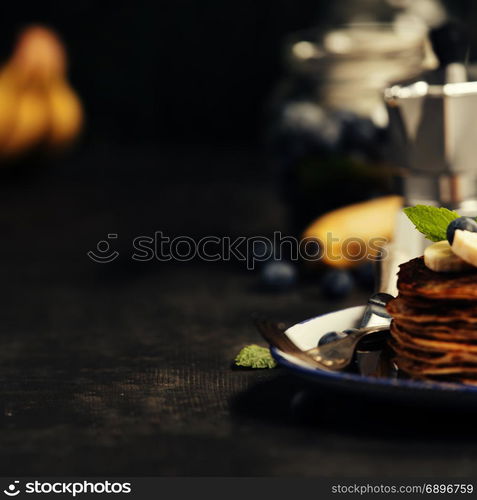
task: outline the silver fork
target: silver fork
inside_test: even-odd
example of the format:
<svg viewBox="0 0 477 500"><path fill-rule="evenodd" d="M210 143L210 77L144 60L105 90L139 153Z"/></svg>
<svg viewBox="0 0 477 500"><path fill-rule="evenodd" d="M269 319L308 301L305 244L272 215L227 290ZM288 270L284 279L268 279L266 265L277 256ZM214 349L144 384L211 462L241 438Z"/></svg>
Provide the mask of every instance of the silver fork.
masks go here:
<svg viewBox="0 0 477 500"><path fill-rule="evenodd" d="M341 370L350 364L353 358L356 346L361 339L367 335L378 332L389 330L389 325L379 325L358 329L348 334L345 338L331 342L322 346L303 351L296 346L286 335L284 325L266 320L256 320L255 324L264 339L271 345L286 353L294 356L319 369L333 371Z"/></svg>
<svg viewBox="0 0 477 500"><path fill-rule="evenodd" d="M389 324L385 325L377 325L356 329L343 338L303 352L314 358L317 362L321 363L331 370L341 370L350 364L354 356L357 345L361 339L368 335L389 330Z"/></svg>
<svg viewBox="0 0 477 500"><path fill-rule="evenodd" d="M285 328L283 324L262 320L255 321L256 327L268 343L284 352L303 360L309 364L323 370L335 371L341 370L349 365L353 359L357 345L364 337L373 333L389 331L390 317L386 310L386 305L396 292L396 272L400 257L389 245L390 255L385 259L383 254L376 263L377 279L377 293L373 294L369 299L358 329L347 330L343 332L330 332L322 337L330 336L336 339L305 351L298 348L288 337L285 333Z"/></svg>

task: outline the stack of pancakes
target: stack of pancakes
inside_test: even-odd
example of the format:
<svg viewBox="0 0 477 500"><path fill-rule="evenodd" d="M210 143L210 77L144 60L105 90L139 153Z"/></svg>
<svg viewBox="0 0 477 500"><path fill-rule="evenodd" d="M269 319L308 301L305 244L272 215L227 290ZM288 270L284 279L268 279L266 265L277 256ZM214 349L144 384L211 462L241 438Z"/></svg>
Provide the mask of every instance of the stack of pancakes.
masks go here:
<svg viewBox="0 0 477 500"><path fill-rule="evenodd" d="M401 265L398 277L398 296L388 304L387 309L393 319L391 326L391 346L395 353L395 361L401 371L414 378L453 381L477 385L477 269L459 273L437 273L427 268L421 256Z"/></svg>

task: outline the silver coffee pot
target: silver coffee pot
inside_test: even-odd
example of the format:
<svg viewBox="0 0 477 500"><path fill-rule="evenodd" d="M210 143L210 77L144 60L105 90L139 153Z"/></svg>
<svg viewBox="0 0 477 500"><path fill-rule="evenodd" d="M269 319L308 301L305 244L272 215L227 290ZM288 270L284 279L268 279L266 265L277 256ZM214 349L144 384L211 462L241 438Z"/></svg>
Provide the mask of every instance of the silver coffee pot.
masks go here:
<svg viewBox="0 0 477 500"><path fill-rule="evenodd" d="M431 34L433 48L440 62L440 68L423 75L415 81L391 86L384 91L384 98L388 112L390 137L389 152L392 163L397 167L405 206L420 204L440 206L455 210L464 215L477 215L477 81L467 81L467 71L463 63L466 46L462 37L456 35L454 27L445 26ZM388 249L390 258L396 265L422 254L429 242L416 230L402 211L397 217L394 241Z"/></svg>
<svg viewBox="0 0 477 500"><path fill-rule="evenodd" d="M425 204L442 206L459 211L477 213L477 82L446 83L441 85L430 84L424 81L419 81L406 86L393 86L385 90L385 97L389 118L389 127L391 138L390 149L393 160L401 169L404 196L407 204Z"/></svg>

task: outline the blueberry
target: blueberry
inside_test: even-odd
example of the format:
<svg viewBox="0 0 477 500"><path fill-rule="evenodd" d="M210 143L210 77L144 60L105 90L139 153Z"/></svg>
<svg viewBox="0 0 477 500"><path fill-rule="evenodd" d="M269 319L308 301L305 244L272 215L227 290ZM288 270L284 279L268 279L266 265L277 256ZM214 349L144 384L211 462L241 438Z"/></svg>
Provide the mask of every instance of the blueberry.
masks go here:
<svg viewBox="0 0 477 500"><path fill-rule="evenodd" d="M320 337L319 341L318 342L318 346L322 346L334 341L345 338L348 334L352 332L354 330L346 330L342 332L337 332L335 331L329 332Z"/></svg>
<svg viewBox="0 0 477 500"><path fill-rule="evenodd" d="M446 234L448 242L452 245L454 239L455 231L459 229L460 230L464 230L472 232L477 232L477 222L473 218L467 217L460 217L452 221L448 226Z"/></svg>
<svg viewBox="0 0 477 500"><path fill-rule="evenodd" d="M262 237L256 237L251 243L251 251L253 259L256 264L260 265L272 259L274 256L275 250L274 252L273 243L268 238Z"/></svg>
<svg viewBox="0 0 477 500"><path fill-rule="evenodd" d="M326 272L323 277L320 284L321 285L321 289L324 295L330 298L343 298L351 292L354 286L353 278L350 272L345 270L334 269Z"/></svg>
<svg viewBox="0 0 477 500"><path fill-rule="evenodd" d="M361 117L348 111L335 111L334 115L343 125L343 135L345 146L350 149L362 150L376 141L378 129L374 123L368 118Z"/></svg>
<svg viewBox="0 0 477 500"><path fill-rule="evenodd" d="M370 289L374 288L375 282L375 263L370 261L366 261L366 262L356 268L354 273L357 281L363 288Z"/></svg>
<svg viewBox="0 0 477 500"><path fill-rule="evenodd" d="M377 129L373 122L369 119L365 118L359 118L347 131L347 139L351 147L354 147L359 149L368 146L374 142L376 138L377 133Z"/></svg>
<svg viewBox="0 0 477 500"><path fill-rule="evenodd" d="M279 121L278 131L280 146L293 156L298 158L313 151L327 150L334 150L338 147L342 134L342 123L324 110L315 103L308 101L292 101L283 107Z"/></svg>
<svg viewBox="0 0 477 500"><path fill-rule="evenodd" d="M260 275L262 284L269 288L276 289L286 289L296 284L297 279L297 272L296 268L292 263L285 261L270 261L265 264L262 269Z"/></svg>

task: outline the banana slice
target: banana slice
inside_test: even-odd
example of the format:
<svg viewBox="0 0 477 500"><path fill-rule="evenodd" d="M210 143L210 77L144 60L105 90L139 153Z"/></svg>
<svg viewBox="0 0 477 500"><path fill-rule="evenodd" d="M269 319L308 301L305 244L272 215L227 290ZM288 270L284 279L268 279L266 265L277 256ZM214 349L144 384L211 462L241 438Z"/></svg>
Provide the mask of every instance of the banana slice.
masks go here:
<svg viewBox="0 0 477 500"><path fill-rule="evenodd" d="M463 230L457 230L456 229L452 246L452 250L456 255L469 264L477 268L477 233L469 231Z"/></svg>
<svg viewBox="0 0 477 500"><path fill-rule="evenodd" d="M430 269L437 272L456 272L468 270L471 266L459 256L454 253L454 246L450 246L449 242L445 240L433 244L426 248L424 252L424 264ZM465 232L463 231L456 231L455 236L456 237L458 232ZM477 245L476 247L476 257L477 255ZM477 235L477 233L470 233ZM454 244L455 246L455 239L454 240Z"/></svg>

